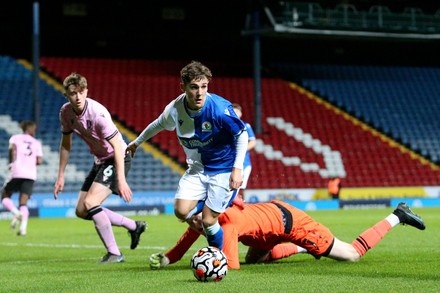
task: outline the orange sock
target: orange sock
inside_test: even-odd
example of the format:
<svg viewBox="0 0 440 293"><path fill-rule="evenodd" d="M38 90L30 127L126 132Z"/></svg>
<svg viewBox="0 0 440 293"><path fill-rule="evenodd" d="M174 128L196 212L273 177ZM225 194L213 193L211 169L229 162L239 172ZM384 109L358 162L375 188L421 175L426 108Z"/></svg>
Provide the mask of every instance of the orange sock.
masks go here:
<svg viewBox="0 0 440 293"><path fill-rule="evenodd" d="M374 225L372 228L371 228L363 232L352 244L353 246L362 257L368 250L373 248L385 235L392 227L388 221L385 219Z"/></svg>
<svg viewBox="0 0 440 293"><path fill-rule="evenodd" d="M268 262L284 258L298 253L298 246L292 243L282 243L284 244L279 244L272 248L272 249L265 260L265 262Z"/></svg>

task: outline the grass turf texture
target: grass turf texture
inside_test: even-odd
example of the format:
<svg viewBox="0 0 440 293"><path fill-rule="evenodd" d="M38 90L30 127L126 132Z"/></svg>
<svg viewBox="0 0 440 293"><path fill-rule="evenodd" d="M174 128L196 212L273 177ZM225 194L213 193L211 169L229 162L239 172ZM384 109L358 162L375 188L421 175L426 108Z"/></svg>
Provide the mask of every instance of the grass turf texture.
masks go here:
<svg viewBox="0 0 440 293"><path fill-rule="evenodd" d="M240 270L230 270L225 279L218 283L199 283L193 276L189 266L191 256L200 248L208 244L201 236L180 262L157 271L150 270L148 258L153 253L165 251L174 245L186 228L185 224L179 223L174 216L168 215L137 217L148 222L149 228L142 236L139 247L135 250L129 250L130 239L125 229L114 226L116 239L126 259L126 263L99 265L95 263L106 253L96 233L92 222L76 219L30 219L26 237L19 237L9 230L10 220L0 220L0 292L190 292L214 290L218 292L438 292L440 288L439 276L440 266L440 254L437 247L440 242L440 208L415 209L424 219L428 229L424 231L401 225L391 230L379 244L356 263L340 262L324 258L318 261L306 254L292 256L274 263L249 265L243 264ZM308 213L332 230L336 237L350 243L362 232L389 214L393 209L370 209L364 210L315 211ZM246 251L246 247L240 245L240 257L243 262Z"/></svg>

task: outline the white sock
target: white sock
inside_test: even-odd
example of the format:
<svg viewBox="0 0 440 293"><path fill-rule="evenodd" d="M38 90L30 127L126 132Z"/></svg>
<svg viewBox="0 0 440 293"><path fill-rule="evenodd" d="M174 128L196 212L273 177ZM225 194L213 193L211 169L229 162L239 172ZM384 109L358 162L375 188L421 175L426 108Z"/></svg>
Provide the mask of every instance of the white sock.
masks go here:
<svg viewBox="0 0 440 293"><path fill-rule="evenodd" d="M391 214L385 218L390 224L393 228L394 227L401 223L400 222L399 218L394 214Z"/></svg>
<svg viewBox="0 0 440 293"><path fill-rule="evenodd" d="M18 230L22 231L26 231L27 229L27 220L26 222L22 221L20 225L20 229Z"/></svg>
<svg viewBox="0 0 440 293"><path fill-rule="evenodd" d="M21 212L16 208L11 211L11 212L14 216L15 217L19 217L21 214Z"/></svg>
<svg viewBox="0 0 440 293"><path fill-rule="evenodd" d="M206 235L213 235L217 233L220 229L221 227L219 223L217 221L217 223L213 225L208 227L204 227L204 228Z"/></svg>
<svg viewBox="0 0 440 293"><path fill-rule="evenodd" d="M300 246L297 246L298 250L298 253L305 253L308 251L306 249Z"/></svg>

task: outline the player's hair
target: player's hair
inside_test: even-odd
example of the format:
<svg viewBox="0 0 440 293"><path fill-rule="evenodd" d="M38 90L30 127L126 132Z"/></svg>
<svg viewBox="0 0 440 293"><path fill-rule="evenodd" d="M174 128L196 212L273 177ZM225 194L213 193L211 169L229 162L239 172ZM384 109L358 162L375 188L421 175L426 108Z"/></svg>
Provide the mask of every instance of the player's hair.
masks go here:
<svg viewBox="0 0 440 293"><path fill-rule="evenodd" d="M72 85L74 85L80 88L81 89L86 89L87 87L87 81L85 77L77 73L74 72L72 73L64 79L63 84L65 91L67 91L69 86Z"/></svg>
<svg viewBox="0 0 440 293"><path fill-rule="evenodd" d="M29 120L24 120L20 123L20 127L24 133L25 132L26 132L29 127L34 126L37 124L33 121Z"/></svg>
<svg viewBox="0 0 440 293"><path fill-rule="evenodd" d="M242 111L242 109L241 105L237 103L233 103L232 105L234 109L236 109L240 111Z"/></svg>
<svg viewBox="0 0 440 293"><path fill-rule="evenodd" d="M181 75L181 80L184 84L188 84L189 83L193 80L199 81L203 78L207 78L209 82L210 81L212 80L212 74L209 68L197 61L192 61L192 62L188 64L184 67L182 68L180 73Z"/></svg>

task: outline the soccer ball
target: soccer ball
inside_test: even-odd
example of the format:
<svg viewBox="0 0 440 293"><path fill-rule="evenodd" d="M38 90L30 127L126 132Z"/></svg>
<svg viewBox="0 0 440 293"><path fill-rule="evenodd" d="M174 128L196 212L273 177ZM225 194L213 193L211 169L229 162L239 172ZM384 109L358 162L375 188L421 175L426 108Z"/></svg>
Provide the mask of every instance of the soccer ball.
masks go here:
<svg viewBox="0 0 440 293"><path fill-rule="evenodd" d="M228 263L226 255L222 251L217 248L212 246L209 246L199 249L193 256L191 260L191 268L196 279L201 282L211 282L209 281L217 282L222 280L226 276L228 269Z"/></svg>

